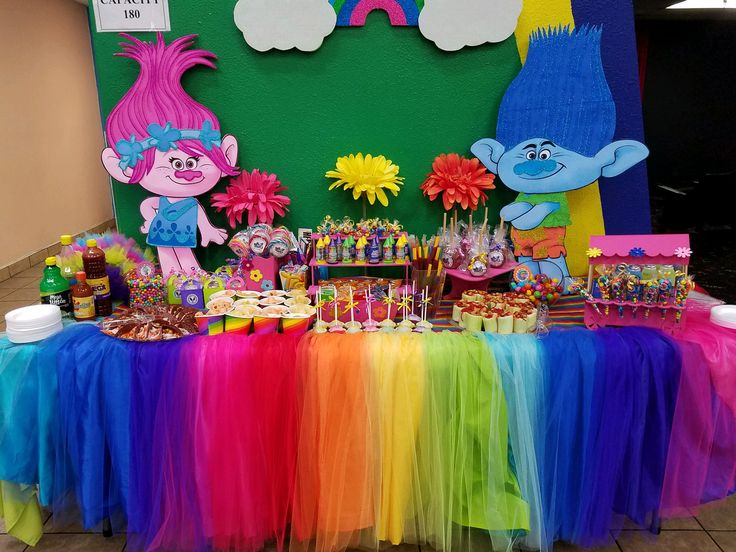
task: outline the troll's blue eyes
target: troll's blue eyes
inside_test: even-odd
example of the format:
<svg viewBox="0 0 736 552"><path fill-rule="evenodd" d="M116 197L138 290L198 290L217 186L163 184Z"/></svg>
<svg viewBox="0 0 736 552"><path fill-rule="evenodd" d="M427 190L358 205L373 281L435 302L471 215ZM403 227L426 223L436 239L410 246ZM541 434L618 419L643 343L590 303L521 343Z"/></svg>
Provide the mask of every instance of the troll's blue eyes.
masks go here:
<svg viewBox="0 0 736 552"><path fill-rule="evenodd" d="M525 157L529 160L533 160L536 159L537 155L535 151L531 151L527 152Z"/></svg>
<svg viewBox="0 0 736 552"><path fill-rule="evenodd" d="M550 158L551 157L551 153L550 150L546 149L543 149L539 154L539 159L542 160L546 160Z"/></svg>

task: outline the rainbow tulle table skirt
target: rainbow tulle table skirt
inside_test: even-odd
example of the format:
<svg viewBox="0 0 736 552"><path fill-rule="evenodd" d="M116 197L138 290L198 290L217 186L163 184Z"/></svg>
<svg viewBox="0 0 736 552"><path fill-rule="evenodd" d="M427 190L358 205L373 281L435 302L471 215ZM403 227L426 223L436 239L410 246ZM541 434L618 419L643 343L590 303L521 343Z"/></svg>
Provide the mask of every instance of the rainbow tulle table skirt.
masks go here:
<svg viewBox="0 0 736 552"><path fill-rule="evenodd" d="M116 530L128 532L128 549L152 551L258 550L274 542L279 548L327 551L402 542L426 544L438 550L507 549L516 544L548 551L557 539L588 546L604 543L626 518L655 531L663 518L690 514L699 505L728 496L736 487L736 332L711 327L705 316L695 312L678 340L648 329L554 329L544 337L478 335L448 332L427 334L273 335L194 337L173 342L137 344L110 339L91 325L76 325L37 345L14 346L0 337L0 480L24 487L34 484L39 502L53 511L55 520L79 519L90 529L109 519Z"/></svg>

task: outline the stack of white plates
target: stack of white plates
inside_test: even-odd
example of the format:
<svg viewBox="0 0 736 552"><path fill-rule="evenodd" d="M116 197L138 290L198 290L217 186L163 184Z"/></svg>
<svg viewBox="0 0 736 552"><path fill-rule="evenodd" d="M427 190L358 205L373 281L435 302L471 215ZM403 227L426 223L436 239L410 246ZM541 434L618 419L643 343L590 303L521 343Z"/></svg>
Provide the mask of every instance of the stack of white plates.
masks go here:
<svg viewBox="0 0 736 552"><path fill-rule="evenodd" d="M736 329L736 305L720 305L712 308L710 318L711 322L726 328Z"/></svg>
<svg viewBox="0 0 736 552"><path fill-rule="evenodd" d="M9 311L5 316L7 338L14 343L30 343L42 340L63 330L61 310L57 305L34 305Z"/></svg>

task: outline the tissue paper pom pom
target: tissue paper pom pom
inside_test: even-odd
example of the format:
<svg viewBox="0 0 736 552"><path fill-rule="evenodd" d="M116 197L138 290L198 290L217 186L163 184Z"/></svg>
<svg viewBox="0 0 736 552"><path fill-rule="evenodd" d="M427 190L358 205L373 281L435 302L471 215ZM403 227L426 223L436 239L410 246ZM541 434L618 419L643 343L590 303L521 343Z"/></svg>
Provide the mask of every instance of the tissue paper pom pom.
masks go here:
<svg viewBox="0 0 736 552"><path fill-rule="evenodd" d="M225 193L215 193L211 195L212 205L217 208L218 212L225 208L229 223L233 229L242 222L243 214L248 211L248 225L251 226L257 223L272 224L276 214L283 217L291 200L286 196L277 194L288 189L283 187L275 174L271 174L254 169L251 173L243 172L237 177L232 179Z"/></svg>
<svg viewBox="0 0 736 552"><path fill-rule="evenodd" d="M429 174L420 188L433 202L441 193L445 210L450 211L455 203L465 209L477 210L479 201L484 205L488 197L484 191L495 189L494 181L496 177L487 171L477 158L468 159L452 153L447 155L443 154L437 157L433 164L433 172Z"/></svg>
<svg viewBox="0 0 736 552"><path fill-rule="evenodd" d="M388 206L388 198L386 194L386 189L397 197L404 179L398 176L399 167L382 155L376 156L359 154L337 158L336 170L328 171L325 176L337 180L330 185L329 190L342 186L347 190L352 190L353 197L356 201L364 194L372 206L376 199L384 206Z"/></svg>

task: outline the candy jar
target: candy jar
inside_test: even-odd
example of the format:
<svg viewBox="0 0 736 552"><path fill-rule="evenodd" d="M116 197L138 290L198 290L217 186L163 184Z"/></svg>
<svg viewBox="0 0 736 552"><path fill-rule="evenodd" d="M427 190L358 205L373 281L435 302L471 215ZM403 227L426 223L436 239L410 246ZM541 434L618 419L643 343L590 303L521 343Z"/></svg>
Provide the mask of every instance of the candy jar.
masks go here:
<svg viewBox="0 0 736 552"><path fill-rule="evenodd" d="M352 248L355 242L354 238L349 235L343 240L342 245L342 262L346 264L350 264L353 262L352 253Z"/></svg>
<svg viewBox="0 0 736 552"><path fill-rule="evenodd" d="M392 235L390 235L383 241L383 262L389 264L394 263L394 249L395 241Z"/></svg>
<svg viewBox="0 0 736 552"><path fill-rule="evenodd" d="M334 237L327 237L328 242L327 249L327 263L332 264L337 264L338 260L338 252L337 245L336 241Z"/></svg>
<svg viewBox="0 0 736 552"><path fill-rule="evenodd" d="M315 252L315 259L318 264L321 264L325 262L325 243L326 237L322 237L316 241Z"/></svg>
<svg viewBox="0 0 736 552"><path fill-rule="evenodd" d="M378 242L378 238L375 234L371 239L368 248L368 263L375 264L380 262L380 247Z"/></svg>
<svg viewBox="0 0 736 552"><path fill-rule="evenodd" d="M404 263L407 257L406 254L406 249L408 245L408 241L405 234L401 234L398 239L396 243L396 263Z"/></svg>
<svg viewBox="0 0 736 552"><path fill-rule="evenodd" d="M365 264L366 260L366 248L368 245L368 241L365 236L360 236L356 243L356 263L361 264Z"/></svg>

